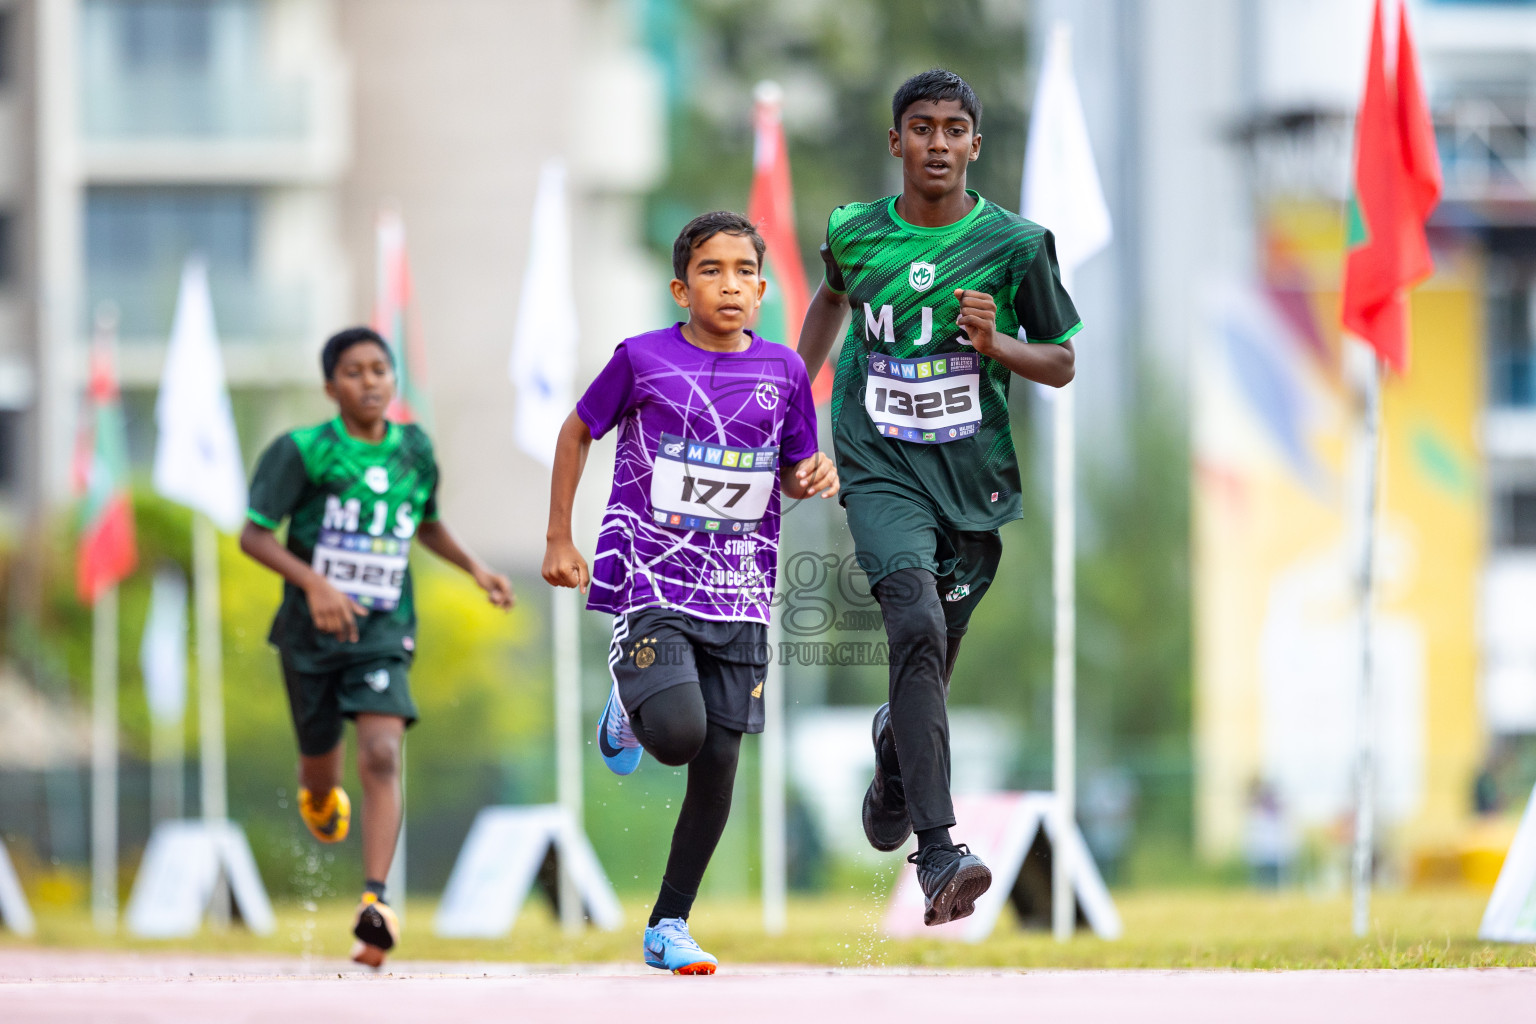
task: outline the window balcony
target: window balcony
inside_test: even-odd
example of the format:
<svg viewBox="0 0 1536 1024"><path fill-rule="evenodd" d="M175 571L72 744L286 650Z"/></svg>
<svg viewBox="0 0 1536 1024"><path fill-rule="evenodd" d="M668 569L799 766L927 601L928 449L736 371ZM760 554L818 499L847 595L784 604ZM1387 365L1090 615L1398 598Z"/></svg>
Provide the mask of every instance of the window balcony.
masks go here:
<svg viewBox="0 0 1536 1024"><path fill-rule="evenodd" d="M331 180L342 171L345 158L346 77L341 59L288 60L289 71L274 56L280 39L291 40L296 30L275 25L268 5L254 0L85 0L81 10L80 55L80 122L87 179L97 183L128 184L153 181L271 183ZM324 41L308 39L300 49L325 53Z"/></svg>
<svg viewBox="0 0 1536 1024"><path fill-rule="evenodd" d="M266 343L312 335L314 321L309 290L303 283L280 285L236 272L222 272L215 266L210 273L210 289L213 299L216 326L221 339ZM178 293L180 267L161 273L93 273L88 276L82 325L89 325L101 304L110 302L118 311L118 332L124 347L164 342L169 338Z"/></svg>

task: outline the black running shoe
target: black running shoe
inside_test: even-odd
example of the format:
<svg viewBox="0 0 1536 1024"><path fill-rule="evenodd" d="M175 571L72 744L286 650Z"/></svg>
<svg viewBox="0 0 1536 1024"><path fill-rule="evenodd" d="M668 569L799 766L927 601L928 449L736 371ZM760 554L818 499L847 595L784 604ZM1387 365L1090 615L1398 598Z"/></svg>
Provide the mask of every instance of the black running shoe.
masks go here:
<svg viewBox="0 0 1536 1024"><path fill-rule="evenodd" d="M862 820L867 839L876 850L883 852L895 851L905 844L912 832L902 781L898 774L886 770L885 763L894 762L894 743L890 733L889 703L882 705L875 714L872 727L872 738L876 755L873 779L866 792L863 804ZM882 757L882 746L887 749Z"/></svg>
<svg viewBox="0 0 1536 1024"><path fill-rule="evenodd" d="M351 960L376 968L380 967L388 953L398 941L400 930L399 921L393 910L372 892L364 892L354 922L353 933L356 939L351 952Z"/></svg>
<svg viewBox="0 0 1536 1024"><path fill-rule="evenodd" d="M908 856L908 861L916 865L917 877L925 897L924 925L934 926L965 918L974 913L976 900L989 889L992 879L990 869L964 845L936 843Z"/></svg>

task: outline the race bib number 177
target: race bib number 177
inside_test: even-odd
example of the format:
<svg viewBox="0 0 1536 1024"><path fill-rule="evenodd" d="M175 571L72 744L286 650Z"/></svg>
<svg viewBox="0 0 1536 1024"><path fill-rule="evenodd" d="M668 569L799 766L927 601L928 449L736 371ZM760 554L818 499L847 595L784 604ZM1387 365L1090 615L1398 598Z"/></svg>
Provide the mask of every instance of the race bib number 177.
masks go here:
<svg viewBox="0 0 1536 1024"><path fill-rule="evenodd" d="M713 444L664 433L660 438L652 473L651 501L654 523L676 529L743 534L756 532L778 483L776 448L746 449Z"/></svg>
<svg viewBox="0 0 1536 1024"><path fill-rule="evenodd" d="M877 352L870 355L865 401L866 411L880 435L918 443L939 444L974 436L980 425L980 356L964 353L918 359L896 359Z"/></svg>

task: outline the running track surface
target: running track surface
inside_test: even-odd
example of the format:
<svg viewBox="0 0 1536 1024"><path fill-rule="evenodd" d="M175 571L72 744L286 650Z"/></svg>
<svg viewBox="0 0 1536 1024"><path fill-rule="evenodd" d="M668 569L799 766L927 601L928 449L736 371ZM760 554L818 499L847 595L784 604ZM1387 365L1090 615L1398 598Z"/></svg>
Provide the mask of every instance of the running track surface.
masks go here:
<svg viewBox="0 0 1536 1024"><path fill-rule="evenodd" d="M365 973L344 962L147 955L11 951L0 953L0 1020L7 1022L256 1022L281 1024L409 1021L670 1022L729 1024L939 1020L1090 1024L1260 1024L1487 1021L1491 1024L1529 1020L1536 1002L1536 970L1445 970L1387 972L1042 972L847 970L789 966L736 966L710 978L676 978L636 965L587 965L563 969L540 965L400 962L381 974Z"/></svg>

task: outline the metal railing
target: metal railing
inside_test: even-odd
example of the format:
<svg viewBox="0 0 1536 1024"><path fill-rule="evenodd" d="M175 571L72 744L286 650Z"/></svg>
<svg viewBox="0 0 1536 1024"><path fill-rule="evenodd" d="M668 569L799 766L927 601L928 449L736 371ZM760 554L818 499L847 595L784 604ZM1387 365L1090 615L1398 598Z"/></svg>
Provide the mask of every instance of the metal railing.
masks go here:
<svg viewBox="0 0 1536 1024"><path fill-rule="evenodd" d="M172 138L189 140L302 141L310 127L311 90L305 82L276 83L263 81L221 82L202 76L171 73L120 77L99 73L85 76L82 115L85 138L98 142Z"/></svg>
<svg viewBox="0 0 1536 1024"><path fill-rule="evenodd" d="M240 274L220 273L215 267L210 283L217 329L221 339L281 343L307 338L315 331L311 290L302 284L277 285ZM98 271L87 275L85 301L81 313L82 332L88 329L103 302L115 305L119 314L118 331L126 345L141 341L162 342L169 336L177 298L179 277L175 272L106 274Z"/></svg>
<svg viewBox="0 0 1536 1024"><path fill-rule="evenodd" d="M1446 197L1468 199L1491 198L1536 200L1536 97L1461 96L1438 105L1433 116L1444 175Z"/></svg>

